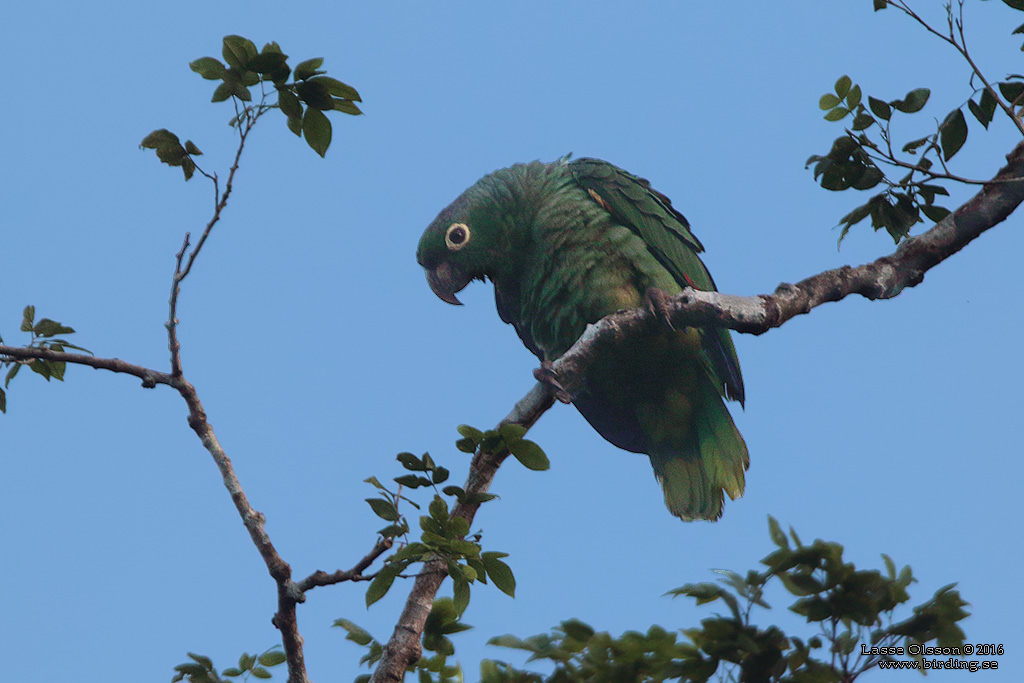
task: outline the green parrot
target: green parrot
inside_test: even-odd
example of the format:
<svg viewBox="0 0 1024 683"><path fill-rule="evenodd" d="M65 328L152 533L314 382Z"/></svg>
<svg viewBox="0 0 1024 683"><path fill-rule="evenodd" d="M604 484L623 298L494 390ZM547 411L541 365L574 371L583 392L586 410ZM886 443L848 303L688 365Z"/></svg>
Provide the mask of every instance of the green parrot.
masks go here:
<svg viewBox="0 0 1024 683"><path fill-rule="evenodd" d="M685 286L712 292L717 287L698 255L704 248L691 232L687 220L649 182L600 159L562 159L553 163L519 164L484 176L438 215L421 237L416 254L433 292L446 303L461 304L455 295L474 279L493 281L500 319L513 325L525 346L544 362L554 361L573 345L587 325L621 309L635 308L651 301L649 289L676 296ZM726 492L732 500L742 495L750 456L722 398L744 402L744 388L736 352L727 328L671 328L667 327L612 350L593 363L572 402L588 422L607 440L623 450L648 454L669 511L684 520L720 518Z"/></svg>

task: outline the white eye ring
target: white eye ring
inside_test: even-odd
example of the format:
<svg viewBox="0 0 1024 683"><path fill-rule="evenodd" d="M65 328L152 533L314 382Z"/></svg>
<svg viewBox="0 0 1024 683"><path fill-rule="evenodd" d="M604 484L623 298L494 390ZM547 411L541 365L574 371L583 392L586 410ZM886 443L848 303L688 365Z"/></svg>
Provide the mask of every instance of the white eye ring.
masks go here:
<svg viewBox="0 0 1024 683"><path fill-rule="evenodd" d="M445 236L445 243L450 250L456 251L462 249L469 242L471 233L468 225L464 223L454 223L448 227Z"/></svg>

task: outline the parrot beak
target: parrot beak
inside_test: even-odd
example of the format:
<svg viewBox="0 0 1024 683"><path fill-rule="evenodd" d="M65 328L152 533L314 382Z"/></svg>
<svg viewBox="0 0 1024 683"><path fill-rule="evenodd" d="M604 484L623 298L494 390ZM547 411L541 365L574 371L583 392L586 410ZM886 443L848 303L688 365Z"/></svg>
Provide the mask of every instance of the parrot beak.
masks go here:
<svg viewBox="0 0 1024 683"><path fill-rule="evenodd" d="M473 279L471 275L459 270L446 262L442 262L435 267L426 271L426 277L431 290L442 300L453 305L463 305L454 294L460 291Z"/></svg>

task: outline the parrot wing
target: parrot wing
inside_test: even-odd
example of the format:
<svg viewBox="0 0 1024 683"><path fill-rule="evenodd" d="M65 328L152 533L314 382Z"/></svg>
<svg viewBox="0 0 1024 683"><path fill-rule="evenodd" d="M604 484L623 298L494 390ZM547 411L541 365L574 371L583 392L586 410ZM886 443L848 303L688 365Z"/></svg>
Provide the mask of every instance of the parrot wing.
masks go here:
<svg viewBox="0 0 1024 683"><path fill-rule="evenodd" d="M643 239L649 251L671 274L679 285L705 291L717 291L712 277L697 255L705 249L691 232L687 220L671 204L669 198L652 188L647 180L631 174L605 161L589 158L581 158L567 163L577 183L620 224L630 229ZM707 356L718 386L723 388L726 396L743 404L745 393L737 355L728 328L701 329L703 351Z"/></svg>

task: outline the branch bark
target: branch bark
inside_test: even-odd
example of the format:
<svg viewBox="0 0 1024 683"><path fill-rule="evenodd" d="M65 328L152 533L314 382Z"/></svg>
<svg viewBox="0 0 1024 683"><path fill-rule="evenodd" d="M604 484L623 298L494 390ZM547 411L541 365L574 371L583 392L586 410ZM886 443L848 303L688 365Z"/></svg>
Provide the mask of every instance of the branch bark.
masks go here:
<svg viewBox="0 0 1024 683"><path fill-rule="evenodd" d="M892 298L921 282L927 271L956 253L987 230L1004 221L1024 200L1024 157L1024 141L1007 156L1007 165L973 198L923 234L904 240L894 253L858 267L845 266L815 275L793 284L782 283L771 295L744 297L688 289L668 301L668 316L675 327L718 326L760 335L824 303L841 300L854 293L872 300ZM442 561L427 562L415 581L403 611L371 679L371 683L398 683L421 655L420 637L435 597L447 573ZM558 398L569 401L574 389L580 387L588 365L608 347L635 335L648 334L664 325L664 319L646 307L614 313L589 326L574 345L550 367L566 393ZM537 383L500 424L517 423L529 429L554 402L554 391L549 385ZM508 452L474 457L465 489L469 492L486 492ZM458 505L452 513L472 522L479 505Z"/></svg>

